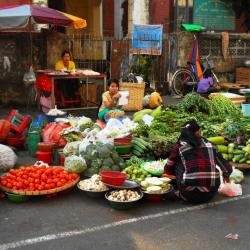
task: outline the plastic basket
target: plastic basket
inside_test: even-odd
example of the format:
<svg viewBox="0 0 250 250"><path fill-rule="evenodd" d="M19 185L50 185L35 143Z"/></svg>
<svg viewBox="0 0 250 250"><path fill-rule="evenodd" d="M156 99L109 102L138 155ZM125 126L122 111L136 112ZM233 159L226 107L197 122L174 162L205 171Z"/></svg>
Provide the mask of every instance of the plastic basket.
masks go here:
<svg viewBox="0 0 250 250"><path fill-rule="evenodd" d="M129 95L128 104L123 106L124 111L138 111L142 109L143 107L143 102L145 87L145 83L137 83L121 82L120 85L120 90L123 91L128 91L129 93Z"/></svg>
<svg viewBox="0 0 250 250"><path fill-rule="evenodd" d="M242 112L244 117L249 116L250 116L250 103L243 103L241 104L242 108Z"/></svg>

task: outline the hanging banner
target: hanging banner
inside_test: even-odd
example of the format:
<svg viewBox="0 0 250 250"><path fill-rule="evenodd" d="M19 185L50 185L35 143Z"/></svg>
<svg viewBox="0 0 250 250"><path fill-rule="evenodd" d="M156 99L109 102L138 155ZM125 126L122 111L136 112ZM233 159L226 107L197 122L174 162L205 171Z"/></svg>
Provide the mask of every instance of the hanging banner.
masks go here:
<svg viewBox="0 0 250 250"><path fill-rule="evenodd" d="M163 26L161 25L145 25L135 24L134 23L133 28L132 53L136 54L142 54L157 55L161 55L162 51L162 44L163 30Z"/></svg>

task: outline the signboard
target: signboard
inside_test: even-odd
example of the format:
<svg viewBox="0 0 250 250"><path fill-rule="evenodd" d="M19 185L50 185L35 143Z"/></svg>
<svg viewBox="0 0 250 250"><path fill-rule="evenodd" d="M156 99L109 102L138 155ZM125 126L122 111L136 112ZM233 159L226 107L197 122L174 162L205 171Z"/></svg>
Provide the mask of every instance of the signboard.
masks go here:
<svg viewBox="0 0 250 250"><path fill-rule="evenodd" d="M209 30L220 30L224 31L228 30L233 31L236 29L236 18L235 13L233 10L232 3L233 5L233 0L195 0L194 3L194 9L193 22L194 24L198 24L205 27Z"/></svg>
<svg viewBox="0 0 250 250"><path fill-rule="evenodd" d="M157 55L161 55L162 50L162 46L163 26L161 25L142 25L134 24L133 27L133 35L132 46L132 50L134 54L142 54Z"/></svg>

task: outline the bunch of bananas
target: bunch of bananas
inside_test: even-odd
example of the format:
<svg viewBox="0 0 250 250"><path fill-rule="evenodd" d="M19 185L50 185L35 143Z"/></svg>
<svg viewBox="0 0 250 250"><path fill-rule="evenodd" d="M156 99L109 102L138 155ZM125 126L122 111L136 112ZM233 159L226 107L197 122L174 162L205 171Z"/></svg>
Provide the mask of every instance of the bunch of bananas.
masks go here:
<svg viewBox="0 0 250 250"><path fill-rule="evenodd" d="M143 139L138 137L134 137L132 140L132 144L133 146L132 150L132 154L138 157L142 157L145 156L146 153L152 150L152 147L150 143Z"/></svg>

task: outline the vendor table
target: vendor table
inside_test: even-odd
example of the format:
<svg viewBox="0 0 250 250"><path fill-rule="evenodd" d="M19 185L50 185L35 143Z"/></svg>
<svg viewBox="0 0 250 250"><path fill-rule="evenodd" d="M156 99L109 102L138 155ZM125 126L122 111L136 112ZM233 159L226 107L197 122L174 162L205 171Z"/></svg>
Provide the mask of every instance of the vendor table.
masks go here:
<svg viewBox="0 0 250 250"><path fill-rule="evenodd" d="M44 72L44 74L49 75L47 76L51 77L51 97L52 103L51 107L54 108L56 104L55 93L55 88L54 86L55 80L64 79L77 79L84 80L86 85L86 100L88 100L89 96L88 83L89 85L90 80L97 79L101 79L103 84L103 92L107 91L106 90L106 75L104 74L92 75L74 74L61 74L63 75L58 74L48 73ZM88 107L79 107L63 108L63 110L73 110L82 109L97 108L97 106L91 107L90 108L87 103L87 106Z"/></svg>

